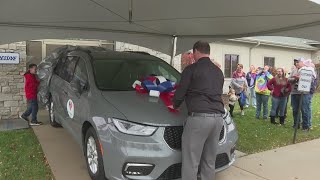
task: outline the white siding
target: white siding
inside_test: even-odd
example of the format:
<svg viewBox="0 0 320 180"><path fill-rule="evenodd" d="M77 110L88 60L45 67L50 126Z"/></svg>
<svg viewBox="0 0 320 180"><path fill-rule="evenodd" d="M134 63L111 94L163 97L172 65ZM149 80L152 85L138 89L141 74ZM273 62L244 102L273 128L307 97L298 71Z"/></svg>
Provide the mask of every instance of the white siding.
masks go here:
<svg viewBox="0 0 320 180"><path fill-rule="evenodd" d="M283 67L287 69L290 69L293 65L293 60L298 57L311 58L311 51L293 49L264 46L260 46L252 50L252 61L253 65L258 66L263 66L264 62L264 57L275 57L275 67Z"/></svg>
<svg viewBox="0 0 320 180"><path fill-rule="evenodd" d="M320 63L320 51L316 51L318 52L314 52L312 55L312 59L314 64L316 64Z"/></svg>
<svg viewBox="0 0 320 180"><path fill-rule="evenodd" d="M249 46L245 46L247 45L245 44L240 45L236 43L211 43L210 45L211 49L211 53L210 58L215 60L216 61L220 64L221 64L223 72L224 72L225 65L224 63L226 54L232 54L239 55L239 63L244 65L244 70L247 71L249 66Z"/></svg>
<svg viewBox="0 0 320 180"><path fill-rule="evenodd" d="M210 43L211 49L211 53L210 58L216 61L221 64L223 73L225 66L224 59L226 54L234 54L239 55L239 63L244 65L244 72L248 72L249 68L252 63L255 67L262 67L264 64L264 57L275 57L275 67L283 67L287 69L291 68L293 64L293 59L299 57L311 58L312 51L293 49L277 47L267 46L261 45L251 50L251 64L249 62L250 58L250 49L256 45L252 44L233 42L222 42L220 43ZM231 79L226 77L224 85L224 93L228 93L228 86L230 85Z"/></svg>

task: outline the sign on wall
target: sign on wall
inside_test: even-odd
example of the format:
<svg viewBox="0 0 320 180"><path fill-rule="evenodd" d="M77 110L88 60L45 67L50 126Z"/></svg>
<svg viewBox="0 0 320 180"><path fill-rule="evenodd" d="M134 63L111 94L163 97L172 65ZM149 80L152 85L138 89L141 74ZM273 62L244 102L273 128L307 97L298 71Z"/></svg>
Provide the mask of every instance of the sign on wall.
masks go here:
<svg viewBox="0 0 320 180"><path fill-rule="evenodd" d="M18 53L0 53L0 64L19 64L20 62L20 54Z"/></svg>
<svg viewBox="0 0 320 180"><path fill-rule="evenodd" d="M298 91L303 92L309 92L311 87L312 80L313 74L313 72L309 70L301 69L300 74L300 76L298 86Z"/></svg>

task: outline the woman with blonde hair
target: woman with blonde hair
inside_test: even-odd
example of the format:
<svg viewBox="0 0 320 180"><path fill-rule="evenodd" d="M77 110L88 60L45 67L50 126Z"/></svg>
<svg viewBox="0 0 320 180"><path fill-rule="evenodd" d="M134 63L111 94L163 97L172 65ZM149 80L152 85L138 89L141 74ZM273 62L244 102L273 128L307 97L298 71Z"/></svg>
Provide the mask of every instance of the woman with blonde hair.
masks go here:
<svg viewBox="0 0 320 180"><path fill-rule="evenodd" d="M284 125L285 119L285 111L287 100L288 97L291 91L291 85L288 81L288 80L285 76L284 69L282 68L278 68L276 72L276 76L270 80L267 84L268 89L271 91L272 99L272 105L270 115L270 120L272 124L278 124L275 122L276 112L277 108L279 108L279 112L280 122L281 125Z"/></svg>
<svg viewBox="0 0 320 180"><path fill-rule="evenodd" d="M247 98L246 107L249 107L250 105L250 101L251 99L251 103L254 108L256 108L256 98L255 87L255 83L257 72L257 71L254 65L251 65L250 67L250 71L248 72L246 76L248 86L249 90L248 88L249 96Z"/></svg>

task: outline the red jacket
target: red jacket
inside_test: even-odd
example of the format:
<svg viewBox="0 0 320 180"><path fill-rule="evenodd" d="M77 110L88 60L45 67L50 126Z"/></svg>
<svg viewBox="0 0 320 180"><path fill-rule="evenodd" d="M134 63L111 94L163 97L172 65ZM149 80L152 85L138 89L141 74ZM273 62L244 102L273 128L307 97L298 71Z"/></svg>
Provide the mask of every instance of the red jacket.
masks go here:
<svg viewBox="0 0 320 180"><path fill-rule="evenodd" d="M25 91L26 97L28 100L37 99L37 93L38 87L40 83L39 81L33 73L32 75L29 71L24 74L24 76L26 81L25 82Z"/></svg>
<svg viewBox="0 0 320 180"><path fill-rule="evenodd" d="M282 85L284 84L279 84L276 82L276 78L274 76L274 78L270 80L267 84L268 89L271 91L273 91L272 96L277 97L284 97L289 95L291 91L291 84L289 83L287 78L285 78L286 84Z"/></svg>

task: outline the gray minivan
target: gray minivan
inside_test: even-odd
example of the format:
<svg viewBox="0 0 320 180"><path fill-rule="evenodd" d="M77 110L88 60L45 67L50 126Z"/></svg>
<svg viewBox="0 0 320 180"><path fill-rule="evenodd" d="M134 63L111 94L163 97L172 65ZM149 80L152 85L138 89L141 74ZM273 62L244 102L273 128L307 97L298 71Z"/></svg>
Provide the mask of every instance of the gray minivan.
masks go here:
<svg viewBox="0 0 320 180"><path fill-rule="evenodd" d="M164 61L158 58L145 53L133 52L117 52L108 50L85 48L76 48L72 50L63 52L56 64L49 84L50 97L49 106L50 124L55 127L62 126L77 140L83 150L91 179L109 179L113 180L132 179L142 180L146 179L171 180L181 178L181 138L183 130L183 123L187 116L186 107L182 107L178 113L169 112L167 108L161 100L147 95L138 93L132 88L132 84L137 80L152 74L162 76L174 82L179 82L181 74ZM220 134L220 139L216 161L216 170L220 171L230 166L235 160L235 147L238 137L234 123L227 110L224 116L224 124Z"/></svg>

